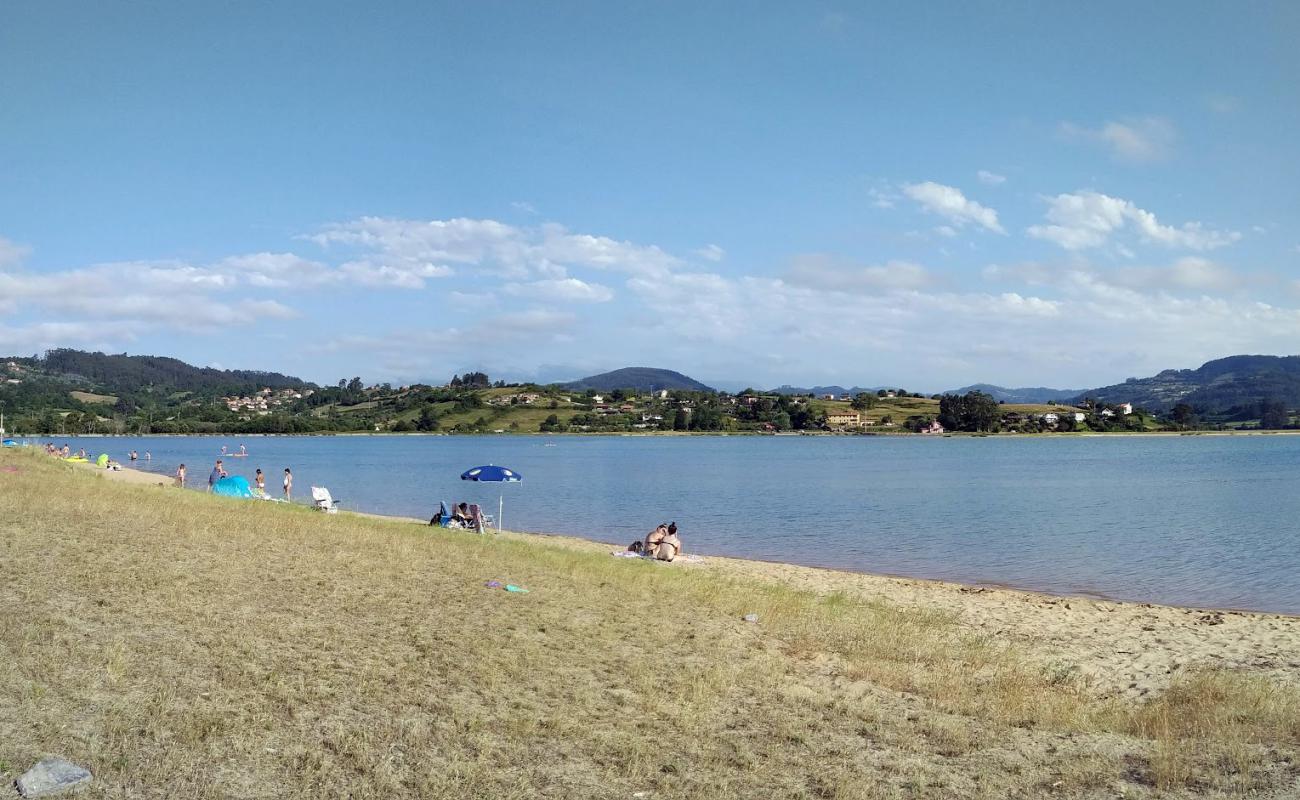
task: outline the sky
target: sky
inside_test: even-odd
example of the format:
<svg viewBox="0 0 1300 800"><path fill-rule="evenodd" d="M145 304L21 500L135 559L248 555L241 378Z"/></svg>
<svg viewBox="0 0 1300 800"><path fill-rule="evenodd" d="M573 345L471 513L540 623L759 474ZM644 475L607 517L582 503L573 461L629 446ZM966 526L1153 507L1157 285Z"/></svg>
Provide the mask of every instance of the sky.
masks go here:
<svg viewBox="0 0 1300 800"><path fill-rule="evenodd" d="M56 346L174 356L199 365L280 371L317 381L444 382L454 373L482 369L494 378L562 380L625 366L670 367L715 385L888 385L933 392L976 382L1083 389L1237 353L1300 354L1300 5L1292 2L611 3L75 2L0 5L0 354L30 355Z"/></svg>

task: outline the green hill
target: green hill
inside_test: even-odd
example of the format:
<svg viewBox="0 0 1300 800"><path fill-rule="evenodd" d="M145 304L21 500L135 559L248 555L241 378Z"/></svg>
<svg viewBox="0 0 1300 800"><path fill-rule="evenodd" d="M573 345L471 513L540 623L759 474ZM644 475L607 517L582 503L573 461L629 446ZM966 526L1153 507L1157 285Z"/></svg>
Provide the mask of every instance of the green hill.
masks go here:
<svg viewBox="0 0 1300 800"><path fill-rule="evenodd" d="M1131 378L1123 383L1089 390L1078 395L1110 403L1128 403L1155 410L1167 410L1180 403L1186 403L1205 413L1216 414L1268 400L1279 401L1290 408L1300 407L1300 356L1237 355L1207 362L1197 369L1166 370L1148 378Z"/></svg>
<svg viewBox="0 0 1300 800"><path fill-rule="evenodd" d="M244 370L226 370L194 366L174 358L145 355L109 354L68 349L55 349L38 358L24 358L12 357L4 360L14 362L47 377L90 386L104 390L106 394L129 393L148 387L175 391L222 394L247 393L262 388L316 388L314 384L281 373Z"/></svg>
<svg viewBox="0 0 1300 800"><path fill-rule="evenodd" d="M618 389L632 389L643 392L660 390L713 391L712 388L679 372L664 369L641 367L628 367L580 379L563 385L567 389L577 391L592 389L607 391Z"/></svg>

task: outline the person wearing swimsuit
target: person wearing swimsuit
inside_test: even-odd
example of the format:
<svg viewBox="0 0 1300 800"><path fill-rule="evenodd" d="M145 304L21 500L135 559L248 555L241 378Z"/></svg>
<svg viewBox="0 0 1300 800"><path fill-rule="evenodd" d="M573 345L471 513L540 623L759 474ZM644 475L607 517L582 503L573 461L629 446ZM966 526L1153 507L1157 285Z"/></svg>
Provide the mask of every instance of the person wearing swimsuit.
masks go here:
<svg viewBox="0 0 1300 800"><path fill-rule="evenodd" d="M666 524L660 523L655 529L646 536L643 544L640 550L646 555L654 555L656 548L668 534L668 529Z"/></svg>
<svg viewBox="0 0 1300 800"><path fill-rule="evenodd" d="M654 557L658 560L669 562L673 561L680 554L682 549L675 521L666 528L666 534L657 544L653 552Z"/></svg>

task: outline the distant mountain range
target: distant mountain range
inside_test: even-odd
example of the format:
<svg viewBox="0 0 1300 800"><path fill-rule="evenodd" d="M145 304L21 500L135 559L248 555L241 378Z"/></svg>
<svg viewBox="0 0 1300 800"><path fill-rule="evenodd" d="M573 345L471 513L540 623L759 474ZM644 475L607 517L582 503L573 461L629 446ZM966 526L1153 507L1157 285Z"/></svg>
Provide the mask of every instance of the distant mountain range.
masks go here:
<svg viewBox="0 0 1300 800"><path fill-rule="evenodd" d="M976 384L945 392L945 394L963 395L973 391L979 391L989 395L1001 402L1016 404L1040 404L1055 400L1067 401L1084 393L1084 391L1075 389L1057 389L1042 387L1009 388L988 384Z"/></svg>
<svg viewBox="0 0 1300 800"><path fill-rule="evenodd" d="M577 391L584 391L588 389L611 391L615 389L633 389L637 391L670 390L703 391L714 391L710 387L683 374L672 370L644 367L628 367L590 376L574 381L562 384L564 388Z"/></svg>
<svg viewBox="0 0 1300 800"><path fill-rule="evenodd" d="M230 394L246 394L261 388L320 388L309 382L281 373L196 367L169 357L95 353L56 348L37 358L15 356L0 360L0 369L12 361L22 373L14 372L15 379L1 386L0 400L7 400L11 410L19 406L48 406L73 388L141 401L146 397L165 398L174 393L188 392L208 397ZM1179 403L1188 403L1198 411L1215 416L1267 400L1281 402L1291 409L1300 408L1300 356L1238 355L1210 361L1195 369L1166 370L1148 378L1131 378L1122 383L1085 390L1038 387L1007 388L988 384L975 384L950 391L960 395L977 389L1007 403L1073 402L1087 397L1110 403L1129 403L1155 411L1166 411ZM586 377L562 385L571 390L612 389L713 391L711 387L677 371L645 367L629 367ZM850 395L862 392L875 393L880 387L827 385L807 387L784 385L770 391L781 394Z"/></svg>
<svg viewBox="0 0 1300 800"><path fill-rule="evenodd" d="M1214 414L1264 400L1278 400L1292 408L1300 407L1300 356L1237 355L1207 362L1197 369L1166 370L1147 378L1131 378L1123 383L1089 390L1078 394L1077 398L1089 397L1109 403L1129 402L1152 410L1166 410L1179 403L1187 403L1200 411Z"/></svg>

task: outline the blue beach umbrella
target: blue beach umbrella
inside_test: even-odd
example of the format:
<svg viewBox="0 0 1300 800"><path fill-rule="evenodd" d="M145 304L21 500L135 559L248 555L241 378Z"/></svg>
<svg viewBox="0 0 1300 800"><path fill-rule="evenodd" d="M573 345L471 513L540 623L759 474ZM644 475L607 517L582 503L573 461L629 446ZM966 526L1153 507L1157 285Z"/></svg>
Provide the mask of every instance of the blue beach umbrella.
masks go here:
<svg viewBox="0 0 1300 800"><path fill-rule="evenodd" d="M460 475L462 480L481 482L513 483L522 481L522 475L510 469L494 465L485 465L471 468ZM499 498L499 511L496 519L498 532L502 529L503 511L503 494Z"/></svg>

